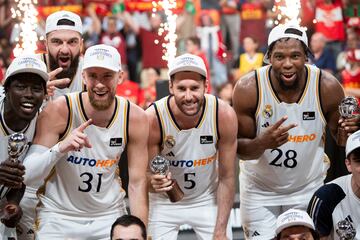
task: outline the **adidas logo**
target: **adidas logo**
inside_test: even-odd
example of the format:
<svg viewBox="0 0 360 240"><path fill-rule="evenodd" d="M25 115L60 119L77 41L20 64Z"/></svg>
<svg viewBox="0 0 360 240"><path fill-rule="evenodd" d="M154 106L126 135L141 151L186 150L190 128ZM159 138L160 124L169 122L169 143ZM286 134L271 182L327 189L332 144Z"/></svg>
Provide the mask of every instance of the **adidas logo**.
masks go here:
<svg viewBox="0 0 360 240"><path fill-rule="evenodd" d="M262 125L260 126L264 128L269 127L270 123L269 125L269 122L266 122Z"/></svg>
<svg viewBox="0 0 360 240"><path fill-rule="evenodd" d="M171 150L170 152L166 154L166 156L173 157L175 157L175 155Z"/></svg>
<svg viewBox="0 0 360 240"><path fill-rule="evenodd" d="M353 223L353 221L350 215L349 215L344 219L351 223Z"/></svg>
<svg viewBox="0 0 360 240"><path fill-rule="evenodd" d="M253 234L252 233L252 237L259 236L261 235L255 230Z"/></svg>

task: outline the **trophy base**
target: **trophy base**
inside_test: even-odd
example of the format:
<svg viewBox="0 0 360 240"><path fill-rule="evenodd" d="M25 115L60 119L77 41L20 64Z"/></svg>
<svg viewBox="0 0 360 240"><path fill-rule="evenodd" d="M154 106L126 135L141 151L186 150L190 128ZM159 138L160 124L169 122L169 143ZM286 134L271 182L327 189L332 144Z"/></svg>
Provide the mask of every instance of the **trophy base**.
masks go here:
<svg viewBox="0 0 360 240"><path fill-rule="evenodd" d="M337 133L337 145L343 147L347 146L346 145L347 140L348 136L347 134L348 134L346 130L344 128L340 127L339 126Z"/></svg>
<svg viewBox="0 0 360 240"><path fill-rule="evenodd" d="M178 182L174 179L172 179L172 185L171 183L172 189L168 191L167 190L167 195L168 195L171 202L177 202L181 200L183 198L184 194L183 192L177 183Z"/></svg>

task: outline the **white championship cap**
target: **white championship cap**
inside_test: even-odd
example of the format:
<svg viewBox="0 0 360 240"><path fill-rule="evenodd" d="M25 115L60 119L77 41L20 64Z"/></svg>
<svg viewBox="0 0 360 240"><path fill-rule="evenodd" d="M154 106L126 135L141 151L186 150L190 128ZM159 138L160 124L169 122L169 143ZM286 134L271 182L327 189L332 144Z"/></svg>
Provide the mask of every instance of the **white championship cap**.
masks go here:
<svg viewBox="0 0 360 240"><path fill-rule="evenodd" d="M297 39L304 43L307 47L306 52L307 55L312 55L312 54L308 46L308 40L305 29L299 26L297 26L293 24L287 24L283 25L279 25L273 28L270 33L268 39L268 47L269 49L270 45L279 40L283 38L292 38ZM263 59L264 63L269 63L269 52L267 51Z"/></svg>
<svg viewBox="0 0 360 240"><path fill-rule="evenodd" d="M276 223L276 234L278 234L283 230L286 228L294 226L304 226L309 228L310 229L315 230L315 227L313 221L310 217L305 211L294 209L290 209L278 216Z"/></svg>
<svg viewBox="0 0 360 240"><path fill-rule="evenodd" d="M46 20L46 25L45 30L46 34L53 31L58 30L72 30L78 32L82 35L82 22L80 17L76 14L72 12L68 11L57 11L48 16ZM66 24L61 21L63 20L68 20L69 24L67 22Z"/></svg>
<svg viewBox="0 0 360 240"><path fill-rule="evenodd" d="M121 60L120 55L117 49L111 46L103 44L98 44L100 45L95 45L88 48L85 53L84 57L83 70L93 67L99 67L108 69L117 72L121 70Z"/></svg>
<svg viewBox="0 0 360 240"><path fill-rule="evenodd" d="M44 62L39 59L35 54L24 54L14 59L6 71L4 85L6 85L6 83L11 76L21 73L33 73L39 75L45 82L48 81L49 77L47 72L47 68Z"/></svg>
<svg viewBox="0 0 360 240"><path fill-rule="evenodd" d="M169 72L169 76L171 76L176 73L184 71L189 71L198 73L206 78L207 76L207 72L205 64L203 60L203 59L198 56L192 54L186 53L175 58L171 64L170 63Z"/></svg>
<svg viewBox="0 0 360 240"><path fill-rule="evenodd" d="M349 136L346 143L346 148L345 153L346 151L346 157L353 151L358 148L360 148L360 129Z"/></svg>

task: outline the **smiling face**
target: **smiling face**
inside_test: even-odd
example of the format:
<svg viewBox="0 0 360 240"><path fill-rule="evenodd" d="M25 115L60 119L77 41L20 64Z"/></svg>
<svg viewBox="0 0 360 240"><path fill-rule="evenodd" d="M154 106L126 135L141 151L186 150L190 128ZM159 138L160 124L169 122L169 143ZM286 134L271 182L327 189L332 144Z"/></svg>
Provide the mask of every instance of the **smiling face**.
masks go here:
<svg viewBox="0 0 360 240"><path fill-rule="evenodd" d="M47 49L49 57L50 69L52 71L59 67L63 67L63 71L56 76L59 78L68 78L72 79L76 73L79 61L80 52L82 47L83 41L79 33L75 31L69 30L55 30L57 31L50 32L47 36Z"/></svg>
<svg viewBox="0 0 360 240"><path fill-rule="evenodd" d="M206 88L206 82L204 78L200 74L193 72L179 72L173 75L173 79L170 83L169 88L170 92L174 97L176 105L180 111L184 114L188 116L194 116L199 113L203 105L204 101L204 96Z"/></svg>
<svg viewBox="0 0 360 240"><path fill-rule="evenodd" d="M6 99L5 112L8 110L13 112L19 118L24 120L31 121L35 116L42 104L45 96L45 84L43 79L39 75L32 73L21 73L13 76L9 83L6 87Z"/></svg>
<svg viewBox="0 0 360 240"><path fill-rule="evenodd" d="M352 177L351 181L352 189L355 195L360 198L360 149L358 148L351 153L345 161L346 166L348 170L348 171L352 173Z"/></svg>
<svg viewBox="0 0 360 240"><path fill-rule="evenodd" d="M123 78L123 72L115 72L104 68L96 67L91 67L83 71L83 77L85 80L87 86L87 90L89 95L89 100L91 104L95 109L100 110L105 110L109 108L112 104L115 98L117 84L120 84Z"/></svg>
<svg viewBox="0 0 360 240"><path fill-rule="evenodd" d="M272 65L272 75L279 83L280 87L284 90L296 89L299 85L300 80L304 75L304 65L306 61L306 54L304 48L299 40L294 39L290 38L291 39L283 39L276 42L270 54L270 62Z"/></svg>

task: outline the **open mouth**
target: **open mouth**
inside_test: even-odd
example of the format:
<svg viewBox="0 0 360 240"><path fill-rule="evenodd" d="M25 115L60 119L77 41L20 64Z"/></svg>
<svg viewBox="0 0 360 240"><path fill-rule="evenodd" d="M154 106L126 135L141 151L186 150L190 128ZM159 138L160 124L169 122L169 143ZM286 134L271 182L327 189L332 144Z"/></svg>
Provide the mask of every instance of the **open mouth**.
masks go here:
<svg viewBox="0 0 360 240"><path fill-rule="evenodd" d="M69 67L71 62L70 60L72 59L68 56L60 56L59 59L59 66L62 67Z"/></svg>
<svg viewBox="0 0 360 240"><path fill-rule="evenodd" d="M295 73L285 73L281 74L284 80L289 81L291 81L295 79L296 75Z"/></svg>
<svg viewBox="0 0 360 240"><path fill-rule="evenodd" d="M23 112L28 113L32 113L35 109L35 104L28 102L24 102L20 104L20 107Z"/></svg>

